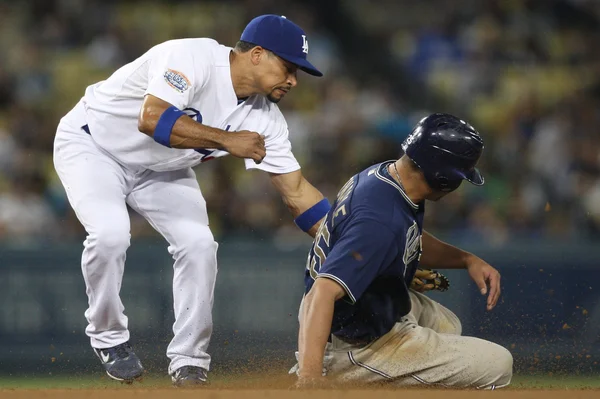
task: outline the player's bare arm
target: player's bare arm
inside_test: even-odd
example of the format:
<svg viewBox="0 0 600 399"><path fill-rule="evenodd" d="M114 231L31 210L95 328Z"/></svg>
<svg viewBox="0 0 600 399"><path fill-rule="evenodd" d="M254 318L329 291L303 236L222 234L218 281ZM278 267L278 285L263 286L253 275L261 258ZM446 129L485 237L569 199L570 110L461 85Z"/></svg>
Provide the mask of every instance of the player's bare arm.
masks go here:
<svg viewBox="0 0 600 399"><path fill-rule="evenodd" d="M264 137L255 132L247 131L229 132L199 123L190 118L179 117L175 122L171 131L169 143L171 148L187 149L210 148L222 149L239 158L249 158L260 163L266 154ZM165 112L173 105L153 95L146 95L141 108L138 121L138 127L139 131L153 137L158 124Z"/></svg>
<svg viewBox="0 0 600 399"><path fill-rule="evenodd" d="M318 278L310 291L305 297L302 311L299 335L299 385L302 386L310 385L322 378L323 361L325 349L331 329L335 302L344 296L345 292L341 285L329 278Z"/></svg>
<svg viewBox="0 0 600 399"><path fill-rule="evenodd" d="M419 266L443 269L466 269L469 263L469 259L476 256L468 252L444 242L438 239L426 231L424 229L422 236L422 253Z"/></svg>
<svg viewBox="0 0 600 399"><path fill-rule="evenodd" d="M321 192L312 185L305 179L300 170L284 174L270 174L272 183L281 195L284 202L295 219L309 212L324 201L324 197ZM316 235L320 222L327 212L324 207L322 210L317 209L320 213L315 213L316 216L308 223L306 232L313 237Z"/></svg>
<svg viewBox="0 0 600 399"><path fill-rule="evenodd" d="M494 308L497 303L501 292L500 281L501 277L499 272L485 261L475 255L446 243L436 238L427 232L423 230L422 241L422 255L419 264L424 267L428 268L449 269L467 269L471 277L480 289L482 295L488 294L488 285L489 287L489 293L487 303L487 309L490 310Z"/></svg>

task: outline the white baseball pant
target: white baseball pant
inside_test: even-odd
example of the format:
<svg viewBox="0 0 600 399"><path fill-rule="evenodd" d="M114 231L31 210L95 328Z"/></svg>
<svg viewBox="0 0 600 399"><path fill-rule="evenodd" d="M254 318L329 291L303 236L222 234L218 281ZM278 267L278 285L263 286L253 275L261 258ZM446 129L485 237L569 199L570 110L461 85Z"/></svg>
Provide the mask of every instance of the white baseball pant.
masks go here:
<svg viewBox="0 0 600 399"><path fill-rule="evenodd" d="M130 244L130 222L126 204L146 219L169 243L168 250L174 259L173 289L175 321L173 328L174 336L168 347L167 355L170 359L169 374L186 364L209 369L210 359L207 350L212 331L212 310L217 268L216 254L218 246L210 230L205 202L193 171L189 168L170 172L157 172L145 169L134 170L118 163L105 152L96 146L92 137L83 130L79 118L70 118L68 114L58 126L54 147L54 164L72 207L87 233L81 263L89 305L85 313L88 323L86 330L93 348L109 348L129 340L128 322L119 294L121 286L127 249Z"/></svg>

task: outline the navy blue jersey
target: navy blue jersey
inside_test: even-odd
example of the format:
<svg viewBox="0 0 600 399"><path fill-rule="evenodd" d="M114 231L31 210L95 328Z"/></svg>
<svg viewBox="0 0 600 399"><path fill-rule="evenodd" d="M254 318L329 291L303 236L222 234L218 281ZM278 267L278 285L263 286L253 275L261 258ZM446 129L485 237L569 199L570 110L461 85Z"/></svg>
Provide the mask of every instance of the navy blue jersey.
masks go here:
<svg viewBox="0 0 600 399"><path fill-rule="evenodd" d="M329 278L339 283L347 293L343 300L336 301L331 333L349 342L370 342L387 333L401 317L409 313L411 307L408 288L416 270L421 253L421 240L424 209L424 203L417 205L410 200L400 185L390 175L386 167L394 161L388 161L371 167L352 177L342 188L319 230L309 255L305 279L307 294L317 278Z"/></svg>

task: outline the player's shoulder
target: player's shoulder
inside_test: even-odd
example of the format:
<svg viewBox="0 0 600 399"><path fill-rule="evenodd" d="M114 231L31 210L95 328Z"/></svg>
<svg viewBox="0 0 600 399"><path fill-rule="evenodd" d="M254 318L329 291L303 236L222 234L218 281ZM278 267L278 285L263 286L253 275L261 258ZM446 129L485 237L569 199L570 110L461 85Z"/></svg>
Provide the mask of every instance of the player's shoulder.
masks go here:
<svg viewBox="0 0 600 399"><path fill-rule="evenodd" d="M381 163L375 164L363 170L357 175L359 182L357 186L357 192L365 202L376 203L380 205L387 204L393 204L393 199L396 188L386 172L385 168L391 162L387 161Z"/></svg>
<svg viewBox="0 0 600 399"><path fill-rule="evenodd" d="M189 48L190 50L201 49L209 49L218 47L222 45L215 40L211 38L181 38L177 39L173 39L165 41L154 46L154 48L164 49L180 47L185 48Z"/></svg>
<svg viewBox="0 0 600 399"><path fill-rule="evenodd" d="M386 161L367 168L358 174L358 183L354 193L353 204L356 211L373 220L376 220L387 225L396 232L402 231L405 221L414 219L414 215L419 209L419 205L413 203L408 197L402 188L393 179L389 174L386 167L393 161Z"/></svg>
<svg viewBox="0 0 600 399"><path fill-rule="evenodd" d="M231 51L231 48L223 45L211 38L184 38L180 39L174 39L163 42L155 46L150 50L160 57L160 56L174 51L180 53L187 54L193 58L195 62L207 63L208 64L218 62L223 58L223 53Z"/></svg>

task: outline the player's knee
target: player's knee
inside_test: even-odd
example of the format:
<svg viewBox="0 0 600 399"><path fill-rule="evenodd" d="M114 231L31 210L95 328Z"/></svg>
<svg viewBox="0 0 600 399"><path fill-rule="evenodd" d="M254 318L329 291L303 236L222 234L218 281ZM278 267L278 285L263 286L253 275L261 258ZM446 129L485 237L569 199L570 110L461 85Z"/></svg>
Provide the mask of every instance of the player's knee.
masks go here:
<svg viewBox="0 0 600 399"><path fill-rule="evenodd" d="M218 246L208 226L199 226L198 228L187 231L185 237L181 239L172 247L173 255L176 259L183 257L191 257L195 259L201 259L210 260L215 258Z"/></svg>
<svg viewBox="0 0 600 399"><path fill-rule="evenodd" d="M101 256L104 254L119 255L126 251L130 244L130 234L129 229L125 226L122 227L114 225L110 226L107 225L90 233L87 238L87 244L95 247L97 253Z"/></svg>
<svg viewBox="0 0 600 399"><path fill-rule="evenodd" d="M496 358L494 361L496 366L495 369L495 376L494 387L501 387L509 385L512 378L513 372L513 357L511 353L506 349L498 345L498 353Z"/></svg>
<svg viewBox="0 0 600 399"><path fill-rule="evenodd" d="M500 388L509 385L512 378L513 370L513 358L511 353L506 349L499 345L490 342L489 348L486 352L486 355L481 357L478 365L476 366L481 374L476 384L477 387L483 389L491 389Z"/></svg>

